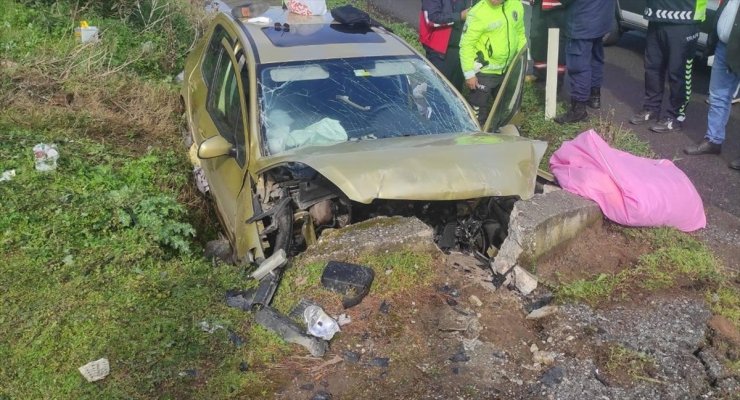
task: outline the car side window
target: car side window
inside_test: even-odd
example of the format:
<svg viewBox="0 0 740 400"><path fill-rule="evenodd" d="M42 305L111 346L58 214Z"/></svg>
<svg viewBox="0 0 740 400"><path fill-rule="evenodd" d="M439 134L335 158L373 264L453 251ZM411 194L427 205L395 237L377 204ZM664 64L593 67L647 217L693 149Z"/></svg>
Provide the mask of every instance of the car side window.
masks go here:
<svg viewBox="0 0 740 400"><path fill-rule="evenodd" d="M228 35L224 28L220 25L217 25L214 30L201 66L203 77L207 87L211 88L215 70L222 52L222 47L221 43L224 38L228 39Z"/></svg>
<svg viewBox="0 0 740 400"><path fill-rule="evenodd" d="M223 40L219 44L220 50L216 60L212 79L209 86L207 105L207 110L219 132L227 141L234 145L235 149L234 157L238 164L243 167L246 160L246 144L243 120L241 96L237 76L237 68L243 69L241 61L238 66L233 63L229 52L225 46L229 45L228 40Z"/></svg>

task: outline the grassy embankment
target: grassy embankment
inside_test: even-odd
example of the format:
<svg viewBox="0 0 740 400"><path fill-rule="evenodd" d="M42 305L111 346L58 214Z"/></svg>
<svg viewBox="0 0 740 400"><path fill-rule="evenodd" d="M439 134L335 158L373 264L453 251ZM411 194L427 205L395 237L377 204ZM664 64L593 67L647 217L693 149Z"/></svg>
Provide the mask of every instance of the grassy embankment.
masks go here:
<svg viewBox="0 0 740 400"><path fill-rule="evenodd" d="M243 286L246 273L243 267L214 266L199 256L202 244L216 235L216 222L206 203L194 190L185 153L179 143L176 75L181 69L184 57L206 18L198 4L176 0L72 2L0 0L2 32L0 43L0 172L13 169L18 173L10 182L0 182L0 250L4 259L0 269L0 359L0 398L205 398L258 397L271 393L270 368L293 349L261 328L251 325L247 315L224 306L223 295L227 289ZM57 171L44 174L34 170L31 148L39 142L56 144L61 155ZM111 363L111 375L100 383L88 384L77 371L78 366L105 356ZM556 140L551 146L575 133L530 119L524 127L529 134ZM75 44L73 29L82 18L101 29L101 42L93 45ZM402 24L391 24L398 34L415 43L415 32ZM523 109L536 108L537 97L529 91ZM203 323L224 326L210 335L202 330ZM382 268L385 261L367 259Z"/></svg>

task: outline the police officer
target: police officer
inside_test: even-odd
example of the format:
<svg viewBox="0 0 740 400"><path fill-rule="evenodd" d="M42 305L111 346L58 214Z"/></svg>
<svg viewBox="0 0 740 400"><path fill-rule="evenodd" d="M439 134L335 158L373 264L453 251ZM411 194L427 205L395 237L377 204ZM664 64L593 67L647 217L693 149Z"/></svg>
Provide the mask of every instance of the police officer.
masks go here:
<svg viewBox="0 0 740 400"><path fill-rule="evenodd" d="M544 81L546 73L548 34L549 28L559 28L560 35L558 58L558 88L562 82L562 77L565 72L565 49L566 39L565 35L566 29L566 10L563 6L560 0L530 0L532 11L530 31L530 47L531 57L533 61L533 72L538 81Z"/></svg>
<svg viewBox="0 0 740 400"><path fill-rule="evenodd" d="M526 46L526 37L524 21L524 10L520 0L482 0L469 10L460 43L460 61L465 79L465 84L470 90L468 100L471 105L476 110L479 123L483 127L491 109L493 101L503 80L504 74L519 51Z"/></svg>
<svg viewBox="0 0 740 400"><path fill-rule="evenodd" d="M662 133L680 130L685 117L685 111L690 98L691 88L692 63L695 55L700 23L706 18L706 0L647 0L644 16L648 21L648 28L644 60L645 72L645 96L642 110L630 119L630 123L638 125L658 119L661 109L666 73L670 90L668 107L664 116L655 124L650 127L652 131Z"/></svg>
<svg viewBox="0 0 740 400"><path fill-rule="evenodd" d="M478 0L422 0L422 8L419 24L420 40L425 50L427 58L438 68L457 89L462 91L464 80L460 64L459 51L459 44L464 24L468 11Z"/></svg>
<svg viewBox="0 0 740 400"><path fill-rule="evenodd" d="M571 123L585 120L588 116L586 107L600 108L600 90L603 79L604 52L602 39L605 34L610 31L614 22L615 0L560 0L567 10L566 39L566 64L571 86L571 106L567 112L555 118L558 123Z"/></svg>

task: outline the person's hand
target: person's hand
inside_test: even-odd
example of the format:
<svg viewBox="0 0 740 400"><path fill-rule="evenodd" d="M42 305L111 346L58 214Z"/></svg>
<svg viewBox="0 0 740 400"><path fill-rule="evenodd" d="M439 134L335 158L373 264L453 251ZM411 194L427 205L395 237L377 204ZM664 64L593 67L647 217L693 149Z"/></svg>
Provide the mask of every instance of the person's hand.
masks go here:
<svg viewBox="0 0 740 400"><path fill-rule="evenodd" d="M471 90L476 90L478 86L478 81L476 76L474 76L466 80L466 86Z"/></svg>
<svg viewBox="0 0 740 400"><path fill-rule="evenodd" d="M467 16L469 9L468 7L468 9L464 9L460 14L461 20L465 20Z"/></svg>

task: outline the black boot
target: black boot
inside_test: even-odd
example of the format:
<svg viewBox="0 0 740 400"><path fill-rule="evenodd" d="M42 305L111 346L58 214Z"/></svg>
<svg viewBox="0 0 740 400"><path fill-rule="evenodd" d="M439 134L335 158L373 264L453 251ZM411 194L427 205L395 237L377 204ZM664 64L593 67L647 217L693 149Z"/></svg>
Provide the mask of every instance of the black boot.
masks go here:
<svg viewBox="0 0 740 400"><path fill-rule="evenodd" d="M586 108L586 103L588 102L583 102L575 100L571 100L571 107L566 113L556 117L554 121L560 124L573 123L583 121L588 118L588 114Z"/></svg>
<svg viewBox="0 0 740 400"><path fill-rule="evenodd" d="M600 109L601 105L600 100L600 88L598 87L593 87L591 88L590 97L588 102L588 106L593 109Z"/></svg>

